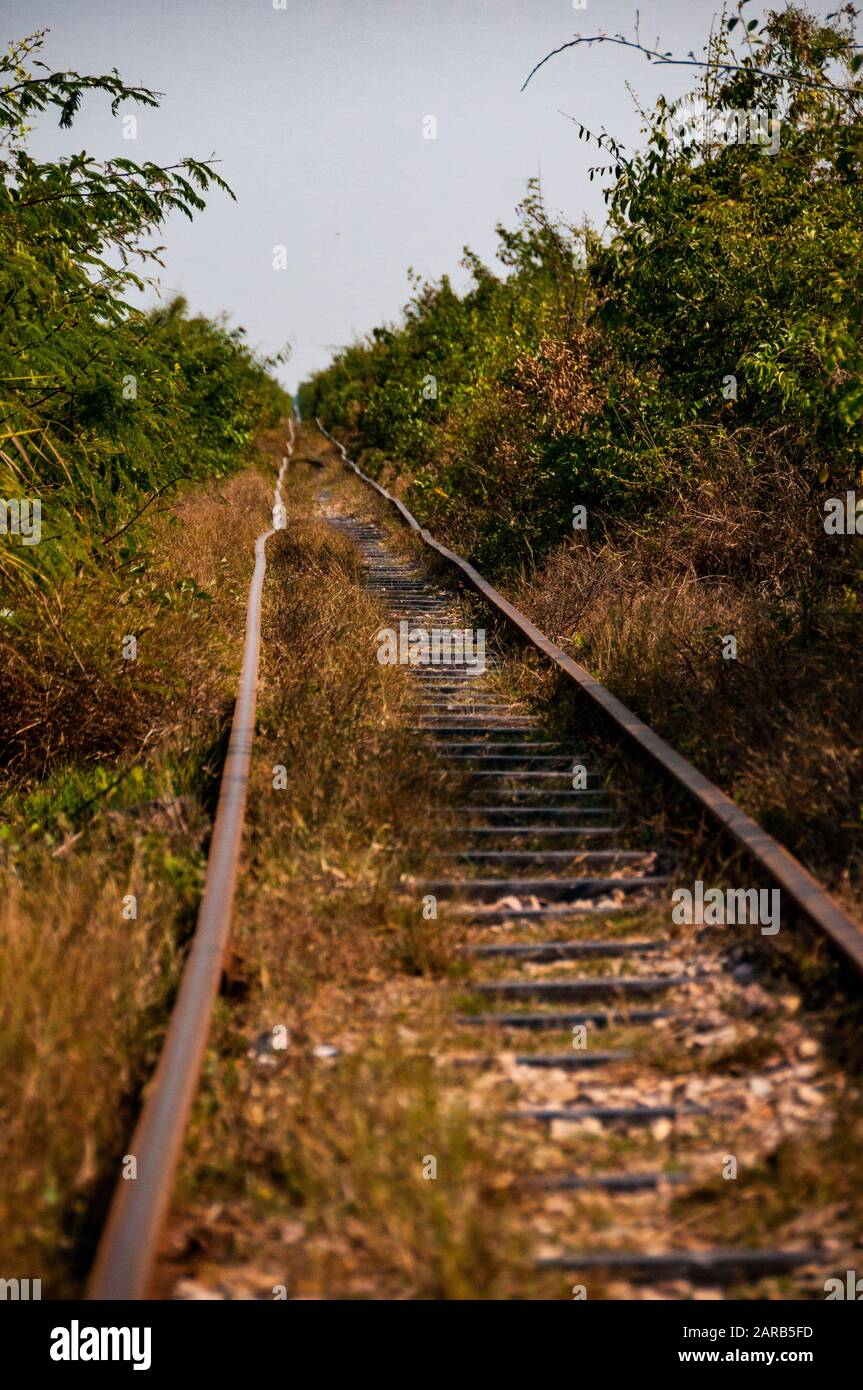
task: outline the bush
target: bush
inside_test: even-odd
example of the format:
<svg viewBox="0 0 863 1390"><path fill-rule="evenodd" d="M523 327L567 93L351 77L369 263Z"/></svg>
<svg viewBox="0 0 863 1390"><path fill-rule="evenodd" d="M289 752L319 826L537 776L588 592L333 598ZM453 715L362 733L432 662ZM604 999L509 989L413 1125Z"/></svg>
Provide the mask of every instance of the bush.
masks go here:
<svg viewBox="0 0 863 1390"><path fill-rule="evenodd" d="M525 562L568 534L574 502L613 520L663 519L670 497L701 469L693 460L734 448L754 461L779 447L787 466L811 488L856 477L863 465L863 350L859 344L863 301L863 194L861 190L861 59L842 14L824 26L794 6L749 26L741 52L727 31L711 38L699 97L716 113L784 110L778 149L670 138L679 111L661 99L649 122L646 150L629 158L604 134L597 142L613 156L608 236L551 222L531 184L516 231L499 228L501 277L467 254L474 285L460 298L446 282L416 287L401 326L384 328L342 353L300 391L302 408L349 433L358 448L373 448L410 481L410 496L424 521L441 526L493 570ZM425 399L421 385L431 376L438 382L438 399Z"/></svg>
<svg viewBox="0 0 863 1390"><path fill-rule="evenodd" d="M160 257L150 240L171 211L191 216L204 206L202 195L211 186L230 192L211 166L188 157L169 169L118 158L101 163L82 153L52 164L35 161L25 147L29 119L50 109L59 110L60 126L70 126L82 97L91 90L109 95L115 112L120 101L157 105L152 91L126 86L116 73L92 77L69 72L50 73L36 58L43 34L13 44L0 63L0 150L0 494L4 500L40 500L44 540L29 546L10 533L0 542L0 570L11 606L20 602L20 592L48 591L61 580L93 566L128 562L136 533L126 529L133 518L173 484L225 474L240 465L254 428L286 411L286 399L262 363L244 345L242 332L221 322L188 317L183 300L147 314L126 304L128 290L145 285L140 271Z"/></svg>

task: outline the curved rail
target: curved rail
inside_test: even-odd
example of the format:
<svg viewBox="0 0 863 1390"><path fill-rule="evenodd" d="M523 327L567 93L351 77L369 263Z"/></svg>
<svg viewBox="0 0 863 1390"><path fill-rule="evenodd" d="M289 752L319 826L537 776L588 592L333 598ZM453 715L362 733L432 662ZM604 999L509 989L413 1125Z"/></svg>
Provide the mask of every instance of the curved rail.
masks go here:
<svg viewBox="0 0 863 1390"><path fill-rule="evenodd" d="M160 1232L167 1212L189 1112L196 1092L229 936L236 885L254 732L260 647L260 623L267 540L284 525L281 492L287 458L281 464L274 492L273 526L256 538L254 568L249 589L241 676L221 782L203 893L194 938L149 1094L132 1137L128 1152L136 1158L136 1178L119 1180L88 1285L87 1298L97 1300L133 1300L145 1297ZM291 419L287 455L292 453L295 435Z"/></svg>
<svg viewBox="0 0 863 1390"><path fill-rule="evenodd" d="M430 547L464 574L475 590L584 691L596 706L667 774L682 787L752 856L797 908L827 936L857 973L863 977L863 932L808 870L786 849L722 791L580 665L547 638L525 615L498 592L468 561L436 540L417 520L403 503L361 470L348 456L344 445L334 438L316 417L317 427L339 450L346 465L398 511L404 521Z"/></svg>

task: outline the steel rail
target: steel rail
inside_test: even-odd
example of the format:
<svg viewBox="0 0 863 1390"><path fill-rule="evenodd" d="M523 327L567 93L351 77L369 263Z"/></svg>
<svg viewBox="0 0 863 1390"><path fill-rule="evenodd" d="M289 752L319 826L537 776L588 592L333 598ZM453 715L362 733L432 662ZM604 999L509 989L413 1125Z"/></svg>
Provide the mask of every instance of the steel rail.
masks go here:
<svg viewBox="0 0 863 1390"><path fill-rule="evenodd" d="M801 913L828 937L859 976L863 976L863 932L796 857L767 832L740 807L579 664L546 637L533 622L494 588L468 561L435 539L417 520L402 501L362 471L348 456L346 449L316 418L317 427L339 450L343 461L358 477L398 511L404 522L431 548L465 575L472 587L569 678L575 682L608 719L697 801L768 874Z"/></svg>
<svg viewBox="0 0 863 1390"><path fill-rule="evenodd" d="M255 539L255 563L248 594L242 667L220 787L203 893L195 933L155 1073L127 1152L136 1159L136 1177L119 1179L87 1288L90 1300L136 1300L146 1297L160 1233L166 1216L189 1114L196 1093L231 927L255 725L263 583L266 570L266 541L283 526L281 489L287 458L281 464L274 493L273 526ZM291 420L288 457L294 448L294 428Z"/></svg>
<svg viewBox="0 0 863 1390"><path fill-rule="evenodd" d="M703 1031L703 1008L734 1017L733 999L718 1001L714 989L734 961L709 926L686 940L661 935L661 887L670 879L653 875L654 855L625 836L620 849L584 853L583 826L536 825L536 818L582 816L593 808L573 806L567 798L592 794L564 791L520 770L534 763L537 746L549 750L538 762L560 762L562 744L533 712L527 739L514 742L507 719L521 704L496 693L493 674L502 656L496 644L481 674L473 668L464 649L452 662L421 662L410 673L418 700L414 729L439 756L439 769L452 791L464 795L461 849L437 847L436 864L449 876L443 881L402 874L403 889L413 895L455 896L458 916L468 935L459 951L477 967L470 987L481 1003L479 1012L453 1018L455 1027L489 1029L492 1042L470 1058L446 1052L437 1059L450 1068L503 1066L514 1088L495 1118L508 1126L580 1126L586 1120L630 1134L664 1120L671 1128L657 1139L659 1160L648 1175L634 1170L588 1136L561 1150L554 1132L541 1158L515 1177L515 1187L562 1193L584 1187L583 1166L594 1167L587 1184L610 1195L638 1191L654 1194L659 1206L641 1213L653 1227L648 1248L596 1249L597 1227L589 1221L593 1238L574 1249L562 1230L552 1255L545 1226L533 1268L625 1274L626 1279L655 1285L671 1277L732 1288L781 1273L808 1280L816 1267L833 1268L837 1255L827 1244L749 1249L675 1247L676 1233L667 1227L666 1188L697 1185L720 1125L725 1150L739 1147L727 1125L746 1110L753 1077L730 1077L719 1061L720 1085L706 1096L692 1069L678 1059L674 1089L690 1099L671 1104L660 1066L621 1075L617 1067L645 1061L643 1046L585 1051L536 1050L516 1055L518 1076L509 1072L510 1031L565 1033L575 1027L648 1029L676 1020L682 1046ZM413 557L399 555L379 518L371 520L344 498L345 505L325 519L330 529L349 540L363 565L363 587L385 607L388 623L464 623L462 605ZM594 861L633 858L641 870L612 880L579 876ZM608 940L613 915L629 911L644 921L644 938ZM543 1085L542 1076L564 1073L588 1077L589 1092L562 1097L556 1082ZM477 835L497 839L517 832L519 846L464 848ZM619 969L571 968L578 961L600 962L612 953L620 961ZM522 966L532 959L553 966L542 978L527 975ZM616 835L624 829L614 805L600 812ZM526 945L520 933L527 920L539 924L540 937ZM565 850L542 843L551 830L570 840ZM484 927L500 927L504 943L487 944ZM588 913L597 929L587 939L576 931ZM532 877L547 862L558 866L555 877ZM571 758L585 755L570 733L566 740ZM517 816L518 826L500 826L499 813ZM498 975L493 961L510 962L510 974ZM730 994L739 1000L747 982L741 977ZM479 806L475 798L493 796L498 804ZM676 1162L685 1156L689 1169L682 1178ZM491 793L482 778L501 779ZM331 495L332 487L318 490L321 503Z"/></svg>

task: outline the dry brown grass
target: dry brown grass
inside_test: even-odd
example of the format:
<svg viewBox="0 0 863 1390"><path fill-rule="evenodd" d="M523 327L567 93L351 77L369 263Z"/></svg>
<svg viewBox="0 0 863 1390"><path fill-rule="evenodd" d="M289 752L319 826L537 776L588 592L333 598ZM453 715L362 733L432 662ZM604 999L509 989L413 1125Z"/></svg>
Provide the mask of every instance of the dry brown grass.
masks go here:
<svg viewBox="0 0 863 1390"><path fill-rule="evenodd" d="M168 832L129 827L123 835L96 834L83 852L58 861L34 852L2 874L0 945L0 994L3 1000L0 1034L0 1110L3 1116L0 1167L0 1263L12 1276L42 1278L45 1297L58 1297L75 1287L92 1234L94 1217L125 1148L139 1088L151 1072L180 968L182 936L193 912L198 888L203 819L198 811L194 825ZM138 919L125 918L123 898L136 895Z"/></svg>
<svg viewBox="0 0 863 1390"><path fill-rule="evenodd" d="M174 994L200 891L212 789L236 681L253 538L268 522L272 484L257 467L220 485L183 498L149 526L147 573L106 572L56 595L48 627L34 613L22 662L15 664L17 645L6 640L2 659L10 693L3 714L7 759L0 875L0 1263L7 1276L42 1278L45 1298L78 1291L134 1119L140 1088L151 1073ZM138 662L123 663L119 641L128 632L140 633ZM130 915L129 894L136 897L137 917ZM29 722L26 739L14 732Z"/></svg>
<svg viewBox="0 0 863 1390"><path fill-rule="evenodd" d="M825 1139L811 1136L786 1139L758 1165L741 1175L734 1202L722 1201L722 1180L694 1188L674 1204L674 1218L705 1231L721 1246L757 1246L781 1231L784 1236L822 1231L824 1222L841 1223L854 1241L863 1227L863 1185L858 1158L863 1125L856 1105Z"/></svg>
<svg viewBox="0 0 863 1390"><path fill-rule="evenodd" d="M291 1297L509 1297L538 1291L527 1259L537 1233L533 1208L511 1191L512 1173L567 1158L537 1134L503 1135L481 1070L441 1065L442 1054L506 1045L460 1032L451 1017L470 992L470 968L457 956L463 930L450 922L425 923L403 872L421 873L447 811L444 788L410 732L415 697L403 670L378 666L374 638L383 614L363 591L352 548L309 516L321 484L361 512L370 505L366 491L329 465L290 470L288 528L270 543L261 695L244 865L227 990L219 1004L159 1280L159 1292L202 1293L270 1298L279 1286ZM166 561L222 597L204 610L208 669L200 670L199 650L176 653L192 690L190 719L171 697L160 726L172 732L137 782L83 818L66 812L28 837L23 815L7 843L0 953L0 988L8 1002L4 1020L0 1107L8 1118L0 1158L0 1225L7 1276L42 1278L46 1297L77 1291L164 1028L202 878L210 778L218 769L216 739L235 676L235 645L251 555L245 530L226 538L222 503L188 499L195 551ZM647 642L650 610L673 572L685 592L715 592L696 562L634 535L626 548L560 556L560 580L527 593L533 603L548 602L548 627L571 616L569 585L595 579L595 604L576 616L613 676L617 650L604 640L627 613L630 680ZM745 1213L719 1214L715 1194L699 1193L672 1215L679 1227L745 1240L761 1177L755 1174ZM609 1211L557 1198L544 1219L574 1243L601 1239ZM657 1158L643 1139L589 1136L585 1161L614 1165ZM825 1181L813 1188L808 1157L804 1191L819 1210L839 1200L847 1156L838 1144ZM772 1221L778 1232L794 1220L795 1169L779 1155ZM676 629L671 621L657 637L655 671L642 694L663 693ZM744 1068L762 1055L747 1037L742 1054L702 1060L701 1070ZM324 455L313 432L301 434L299 454ZM138 894L138 919L122 918L122 897ZM688 1065L676 1052L660 1059L669 1074ZM544 679L525 662L526 685L541 693ZM269 503L267 484L252 478L250 497ZM744 582L729 561L728 602ZM547 1284L550 1297L569 1297L566 1278ZM287 768L287 787L272 785L276 765ZM676 622L696 620L687 598ZM439 1176L422 1176L433 1155ZM30 811L48 814L33 792ZM183 613L174 631L189 638ZM631 1042L622 1029L609 1046ZM638 1065L662 1068L646 1053Z"/></svg>
<svg viewBox="0 0 863 1390"><path fill-rule="evenodd" d="M238 665L237 638L242 626L254 542L271 505L271 488L258 471L249 470L201 493L189 494L148 521L145 543L126 564L117 555L113 564L40 596L31 609L0 625L0 679L4 692L0 729L0 765L16 789L38 782L64 766L127 758L135 762L146 749L198 726L222 710ZM137 659L123 659L123 638L129 634L137 637Z"/></svg>
<svg viewBox="0 0 863 1390"><path fill-rule="evenodd" d="M285 1285L289 1296L483 1297L500 1288L508 1259L512 1268L512 1234L501 1230L498 1174L460 1088L433 1062L432 1054L452 1041L451 999L439 985L462 970L454 955L459 933L444 922L422 922L416 895L399 882L403 871L419 872L425 854L437 841L441 813L438 775L409 730L415 697L405 672L376 662L374 636L384 615L359 586L356 552L308 516L316 486L339 480L339 497L352 496L359 507L368 505L360 489L342 488L340 474L322 477L303 466L291 470L288 528L272 548L265 642L265 672L251 797L249 852L233 940L244 993L220 1016L180 1184L171 1258L162 1271L161 1290L173 1289L178 1275L193 1277L195 1287L271 1298L274 1285ZM288 787L273 790L272 770L278 763L288 768ZM273 1051L267 1042L279 1026L287 1028L288 1047ZM438 1179L424 1179L424 1157L438 1159ZM331 1061L314 1049L332 1045L340 1054Z"/></svg>
<svg viewBox="0 0 863 1390"><path fill-rule="evenodd" d="M856 633L859 621L848 583L851 550L860 543L824 535L818 501L776 464L753 476L753 462L731 449L680 494L661 526L617 525L612 535L595 519L588 537L564 544L518 586L515 598L543 629L689 757L850 902L860 903L863 751L858 730L863 671ZM737 660L723 658L723 637L736 637Z"/></svg>

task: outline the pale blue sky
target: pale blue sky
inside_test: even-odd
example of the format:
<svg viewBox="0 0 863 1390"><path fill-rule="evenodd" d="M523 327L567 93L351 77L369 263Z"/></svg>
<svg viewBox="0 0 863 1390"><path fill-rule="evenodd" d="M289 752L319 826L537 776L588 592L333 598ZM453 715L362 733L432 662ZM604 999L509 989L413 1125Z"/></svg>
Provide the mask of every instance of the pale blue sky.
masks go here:
<svg viewBox="0 0 863 1390"><path fill-rule="evenodd" d="M267 0L0 0L3 41L48 26L47 63L98 72L116 65L125 79L166 93L159 112L138 108L138 140L126 142L102 99L90 98L70 133L40 124L33 148L45 157L84 148L100 157L113 153L168 163L184 154L215 156L239 203L217 193L192 226L177 216L167 226L163 293L183 292L196 312L227 311L247 328L251 343L271 351L290 341L294 356L281 375L291 388L330 358L332 350L397 314L408 295L407 267L427 276L455 273L466 242L487 261L494 255L496 221L511 221L528 176L541 175L547 202L572 220L604 221L600 189L586 177L590 164L603 162L559 111L609 131L630 145L639 143L639 119L626 83L649 105L659 92L678 96L692 84L688 69L650 68L643 56L608 45L567 51L545 66L523 95L520 84L539 57L577 33L631 33L639 10L641 40L678 52L701 51L712 20L722 9L712 0L588 0L581 10L569 0L287 0L284 10ZM287 247L287 269L274 271L272 249ZM423 139L423 118L437 118L437 140ZM810 5L822 16L837 3Z"/></svg>

